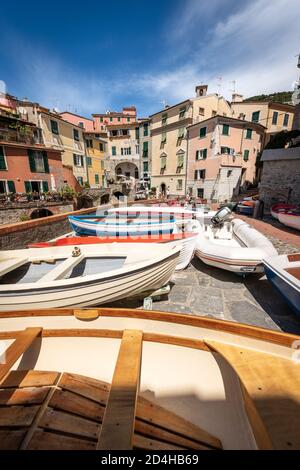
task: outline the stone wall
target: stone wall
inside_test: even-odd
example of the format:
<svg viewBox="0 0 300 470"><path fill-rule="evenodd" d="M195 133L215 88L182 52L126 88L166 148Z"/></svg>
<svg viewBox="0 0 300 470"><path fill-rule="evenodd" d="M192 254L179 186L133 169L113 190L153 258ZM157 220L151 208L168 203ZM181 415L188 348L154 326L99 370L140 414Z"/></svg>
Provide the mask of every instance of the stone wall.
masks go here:
<svg viewBox="0 0 300 470"><path fill-rule="evenodd" d="M260 187L259 186L260 197L264 202L265 210L268 211L271 205L277 202L288 202L294 204L299 204L300 198L300 147L287 149L280 149L264 151L262 156L263 166Z"/></svg>
<svg viewBox="0 0 300 470"><path fill-rule="evenodd" d="M64 213L73 211L73 203L63 204L56 204L38 205L35 203L30 203L28 204L24 204L13 207L6 207L0 208L0 225L5 224L10 224L19 222L23 220L30 219L33 212L37 209L47 209L54 214Z"/></svg>

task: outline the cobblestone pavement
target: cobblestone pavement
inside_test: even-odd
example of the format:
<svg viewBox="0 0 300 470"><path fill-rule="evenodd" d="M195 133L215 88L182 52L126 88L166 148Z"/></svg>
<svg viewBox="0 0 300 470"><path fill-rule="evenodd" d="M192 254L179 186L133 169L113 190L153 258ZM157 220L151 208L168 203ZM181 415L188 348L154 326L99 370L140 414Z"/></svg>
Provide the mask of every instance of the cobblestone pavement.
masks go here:
<svg viewBox="0 0 300 470"><path fill-rule="evenodd" d="M271 329L300 334L300 319L293 312L271 285L263 274L250 274L244 278L235 274L216 268L210 267L202 263L198 258L194 258L191 264L186 270L175 273L171 280L171 290L169 294L153 302L153 310L157 310L218 318L249 324ZM282 242L269 236L280 254L300 251L297 247ZM109 305L113 307L142 308L142 301L125 299L123 301Z"/></svg>

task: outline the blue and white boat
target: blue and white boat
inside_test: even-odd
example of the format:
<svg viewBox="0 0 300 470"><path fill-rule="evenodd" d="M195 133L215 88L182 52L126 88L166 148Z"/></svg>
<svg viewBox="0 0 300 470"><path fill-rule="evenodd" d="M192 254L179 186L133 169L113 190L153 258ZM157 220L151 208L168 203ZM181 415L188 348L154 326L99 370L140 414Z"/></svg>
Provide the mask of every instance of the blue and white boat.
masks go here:
<svg viewBox="0 0 300 470"><path fill-rule="evenodd" d="M300 315L300 253L295 253L297 254L281 255L267 258L263 260L264 267L267 278L290 306L294 310L297 315Z"/></svg>
<svg viewBox="0 0 300 470"><path fill-rule="evenodd" d="M100 236L117 236L122 237L148 235L172 234L175 229L175 220L174 216L154 217L153 216L148 218L144 217L125 218L114 215L106 218L94 216L70 216L69 221L73 229L77 235Z"/></svg>

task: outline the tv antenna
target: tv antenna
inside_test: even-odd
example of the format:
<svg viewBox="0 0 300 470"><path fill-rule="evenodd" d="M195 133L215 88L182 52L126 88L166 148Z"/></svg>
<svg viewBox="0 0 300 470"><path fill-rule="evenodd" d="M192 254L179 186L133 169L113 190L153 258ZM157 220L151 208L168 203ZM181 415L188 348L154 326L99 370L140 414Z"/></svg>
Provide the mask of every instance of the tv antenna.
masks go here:
<svg viewBox="0 0 300 470"><path fill-rule="evenodd" d="M222 84L223 78L224 77L220 76L218 78L217 88L218 86L219 92L218 90L218 95L221 95Z"/></svg>
<svg viewBox="0 0 300 470"><path fill-rule="evenodd" d="M165 99L160 102L163 104L163 108L166 109L168 105L167 100L165 100Z"/></svg>
<svg viewBox="0 0 300 470"><path fill-rule="evenodd" d="M228 90L231 91L232 93L236 93L236 80L232 80L230 83L232 83L232 88Z"/></svg>

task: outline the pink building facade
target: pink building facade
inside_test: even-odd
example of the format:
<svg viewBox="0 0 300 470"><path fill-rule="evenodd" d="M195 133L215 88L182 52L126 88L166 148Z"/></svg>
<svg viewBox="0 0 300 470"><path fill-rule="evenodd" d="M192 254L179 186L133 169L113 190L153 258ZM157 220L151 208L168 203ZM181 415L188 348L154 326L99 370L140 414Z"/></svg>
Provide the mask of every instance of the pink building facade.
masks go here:
<svg viewBox="0 0 300 470"><path fill-rule="evenodd" d="M186 192L195 197L202 198L215 202L223 202L230 199L234 194L238 194L239 188L247 182L253 183L256 175L256 160L261 150L265 128L260 124L222 116L216 116L188 127L188 151Z"/></svg>
<svg viewBox="0 0 300 470"><path fill-rule="evenodd" d="M94 130L94 121L92 120L70 112L63 112L61 113L60 114L61 118L69 122L70 123L83 128L85 131L89 132L93 132Z"/></svg>
<svg viewBox="0 0 300 470"><path fill-rule="evenodd" d="M104 114L93 114L95 132L96 131L100 133L106 132L108 126L110 125L129 124L133 123L137 121L137 114L136 109L133 105L132 107L123 107L122 112L108 112Z"/></svg>

